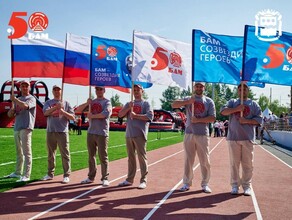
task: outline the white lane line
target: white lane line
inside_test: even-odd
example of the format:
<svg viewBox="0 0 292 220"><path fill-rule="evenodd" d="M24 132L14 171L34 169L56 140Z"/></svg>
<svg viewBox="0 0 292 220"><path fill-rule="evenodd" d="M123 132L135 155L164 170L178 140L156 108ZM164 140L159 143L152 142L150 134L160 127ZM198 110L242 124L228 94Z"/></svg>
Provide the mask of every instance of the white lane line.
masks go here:
<svg viewBox="0 0 292 220"><path fill-rule="evenodd" d="M160 202L156 205L155 206L143 219L144 220L148 220L157 210L168 198L177 188L182 182L182 180L176 184L164 197ZM260 209L258 205L256 197L252 187L251 186L252 192L252 199L253 203L257 218L257 220L262 220L262 217ZM210 152L210 155L214 149L221 143L223 139L221 139L217 144ZM200 165L198 164L194 169L193 167L193 171Z"/></svg>
<svg viewBox="0 0 292 220"><path fill-rule="evenodd" d="M104 186L100 185L99 186L92 188L92 189L85 192L73 198L68 200L53 207L32 217L27 220L30 220L37 219L37 218L46 214L50 212L51 211L52 211L69 203L86 195L96 190L97 189L99 189L103 187ZM110 182L110 183L118 180L122 178L124 178L128 175L124 175L124 176L119 177L111 181Z"/></svg>
<svg viewBox="0 0 292 220"><path fill-rule="evenodd" d="M257 200L253 189L251 186L252 190L252 199L254 206L257 218L257 220L261 220L263 219L261 213L259 206L257 202ZM265 149L265 148L260 145L256 145L259 146L265 151L274 157L285 165L289 167L290 168L292 168L291 166L273 154L269 151Z"/></svg>
<svg viewBox="0 0 292 220"><path fill-rule="evenodd" d="M11 164L15 164L17 162L15 161L11 161L9 162L1 163L0 166L3 166ZM70 152L70 154L75 154L89 152L86 150L81 150L83 151L78 151ZM126 146L126 144L120 144L122 145L117 145L108 147L108 149L120 147ZM41 159L45 159L48 157L46 156L41 156L39 157L34 157L33 160ZM170 139L178 137L179 136L171 136L173 137L162 138L158 140L163 140ZM159 139L153 139L146 142L149 142L147 143L156 141ZM61 155L59 153L55 155L57 156L57 157Z"/></svg>
<svg viewBox="0 0 292 220"><path fill-rule="evenodd" d="M256 145L259 146L265 151L277 159L284 164L290 168L292 168L292 166L291 166L285 162L275 155L260 145Z"/></svg>
<svg viewBox="0 0 292 220"><path fill-rule="evenodd" d="M96 190L97 189L102 188L102 186L98 186L94 188L85 192L75 197L57 205L49 209L34 216L28 219L31 220L36 219L52 211L69 203L74 201L75 200L80 198ZM178 154L183 152L183 150L181 150L175 153L165 157L155 162L148 165L148 167L150 167L156 164L172 157ZM109 182L111 183L121 179L127 177L127 175L123 175L123 176L117 178ZM135 172L139 172L141 170L139 169Z"/></svg>
<svg viewBox="0 0 292 220"><path fill-rule="evenodd" d="M150 218L160 207L169 197L177 188L182 182L184 180L180 180L164 197L163 199L158 202L160 203L157 203L153 209L143 218L143 220L147 220L150 219ZM217 148L218 145L219 147L219 145L224 139L223 137L215 146L210 152L210 154L212 153L215 148ZM194 172L199 166L199 164L197 164L193 169Z"/></svg>
<svg viewBox="0 0 292 220"><path fill-rule="evenodd" d="M0 138L13 138L15 136L11 135L0 135Z"/></svg>
<svg viewBox="0 0 292 220"><path fill-rule="evenodd" d="M17 162L11 162L13 161L9 162L8 162L0 164L0 166L3 166L11 164L15 164Z"/></svg>
<svg viewBox="0 0 292 220"><path fill-rule="evenodd" d="M144 220L148 220L156 211L168 198L178 187L178 186L182 184L183 180L182 178L168 193L164 196L162 200L160 200L160 202L156 204L154 208L142 219ZM198 166L199 168L199 164L197 164L193 169L193 171L197 169Z"/></svg>
<svg viewBox="0 0 292 220"><path fill-rule="evenodd" d="M252 192L251 190L251 195L254 207L256 214L257 220L261 220L263 219L261 213L259 206L257 202L257 200L252 186L251 185Z"/></svg>

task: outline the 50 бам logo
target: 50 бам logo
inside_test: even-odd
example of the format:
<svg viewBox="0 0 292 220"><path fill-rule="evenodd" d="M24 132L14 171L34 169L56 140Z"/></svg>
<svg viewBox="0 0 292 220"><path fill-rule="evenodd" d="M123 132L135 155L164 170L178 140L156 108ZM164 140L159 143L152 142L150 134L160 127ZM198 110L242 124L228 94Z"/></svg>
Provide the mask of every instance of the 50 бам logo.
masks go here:
<svg viewBox="0 0 292 220"><path fill-rule="evenodd" d="M7 37L10 39L15 39L23 37L27 32L29 26L31 30L35 32L36 33L28 33L28 38L31 39L47 39L48 37L48 33L40 33L43 32L48 26L48 18L44 13L40 12L36 12L30 15L28 22L23 18L20 17L25 17L27 16L27 12L13 12L9 21L8 25L12 27L14 29L8 28L8 33L12 33Z"/></svg>

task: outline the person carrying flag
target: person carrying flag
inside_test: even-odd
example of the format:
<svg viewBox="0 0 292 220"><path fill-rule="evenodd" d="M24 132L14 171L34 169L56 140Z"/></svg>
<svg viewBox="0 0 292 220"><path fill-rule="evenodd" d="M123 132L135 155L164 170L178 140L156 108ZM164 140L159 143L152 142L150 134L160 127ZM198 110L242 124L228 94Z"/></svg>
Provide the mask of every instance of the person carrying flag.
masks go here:
<svg viewBox="0 0 292 220"><path fill-rule="evenodd" d="M192 184L193 174L193 166L196 154L197 152L200 163L202 178L201 184L202 190L206 193L211 193L212 191L208 185L210 178L210 170L209 147L210 140L209 133L209 123L213 123L216 118L216 114L214 101L210 98L203 95L205 88L205 83L201 82L196 82L194 86L195 95L191 97L187 97L183 100L177 100L172 103L172 108L179 108L185 105L187 118L185 131L184 142L185 160L183 180L183 185L180 189L180 191L185 191L189 190ZM192 105L194 107L194 111L192 114Z"/></svg>
<svg viewBox="0 0 292 220"><path fill-rule="evenodd" d="M238 85L238 96L240 97L243 91L243 100L239 99L232 99L225 104L221 109L221 114L225 116L229 116L229 131L227 135L227 138L229 146L229 151L231 174L231 194L236 195L239 193L239 187L242 185L244 191L244 195L249 196L251 195L251 183L253 172L254 147L255 139L255 127L262 125L262 112L260 107L254 100L248 99L249 87L244 83ZM240 178L239 169L241 164L242 170L242 177Z"/></svg>
<svg viewBox="0 0 292 220"><path fill-rule="evenodd" d="M136 151L138 156L141 172L140 184L137 189L142 189L146 188L147 180L148 169L146 152L146 148L147 138L150 121L152 121L154 115L153 111L150 106L149 102L142 100L143 91L144 91L142 86L138 84L134 84L134 98L135 98L133 102L128 102L121 110L118 114L118 117L123 118L121 117L127 116L126 137L126 141L128 157L128 174L126 180L119 184L118 186L129 186L133 184L136 171L136 160L135 153Z"/></svg>
<svg viewBox="0 0 292 220"><path fill-rule="evenodd" d="M68 130L69 132L69 120L74 120L74 112L69 102L62 100L61 86L54 85L52 91L54 98L45 102L43 109L44 116L47 117L47 137L48 163L48 168L47 175L42 178L43 181L52 180L54 176L55 169L56 163L56 157L57 145L59 148L62 160L63 170L64 173L63 176L64 177L62 183L69 183L70 179L69 178L71 171L69 141Z"/></svg>
<svg viewBox="0 0 292 220"><path fill-rule="evenodd" d="M101 164L101 179L103 187L109 186L108 175L109 177L108 166L109 163L108 158L108 152L109 130L109 120L112 113L112 106L110 101L104 97L105 87L101 86L95 86L95 90L97 98L93 100L89 98L86 103L82 104L76 109L76 113L82 113L90 105L90 112L88 112L87 116L89 120L89 125L87 135L88 162L89 168L88 177L81 182L81 184L86 184L93 183L97 172L96 163L96 154L98 151L99 160Z"/></svg>
<svg viewBox="0 0 292 220"><path fill-rule="evenodd" d="M32 167L32 152L31 148L32 132L34 128L36 116L36 99L29 93L30 89L30 85L29 81L24 80L20 82L20 86L21 96L17 98L13 94L11 95L12 107L8 112L8 117L15 117L14 132L14 137L16 148L16 155L17 159L16 164L16 171L5 177L8 178L14 178L21 177L17 182L25 182L30 180L31 171Z"/></svg>

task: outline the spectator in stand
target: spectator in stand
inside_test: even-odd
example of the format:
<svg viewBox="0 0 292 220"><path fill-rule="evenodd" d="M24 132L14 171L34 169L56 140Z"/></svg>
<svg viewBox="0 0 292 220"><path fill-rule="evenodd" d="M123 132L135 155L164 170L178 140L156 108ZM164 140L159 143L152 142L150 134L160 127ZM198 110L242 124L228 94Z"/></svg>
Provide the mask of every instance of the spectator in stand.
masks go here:
<svg viewBox="0 0 292 220"><path fill-rule="evenodd" d="M289 130L289 117L288 113L285 113L284 118L284 128L286 131Z"/></svg>
<svg viewBox="0 0 292 220"><path fill-rule="evenodd" d="M219 127L220 125L217 119L214 124L214 137L219 137L220 136L219 131Z"/></svg>
<svg viewBox="0 0 292 220"><path fill-rule="evenodd" d="M227 120L226 119L224 123L225 137L227 137L228 133L228 131L229 121Z"/></svg>
<svg viewBox="0 0 292 220"><path fill-rule="evenodd" d="M213 136L212 135L213 129L213 123L211 121L209 124L209 137Z"/></svg>
<svg viewBox="0 0 292 220"><path fill-rule="evenodd" d="M86 118L84 112L82 112L81 117L82 120L82 124L85 124L85 120Z"/></svg>
<svg viewBox="0 0 292 220"><path fill-rule="evenodd" d="M273 112L270 116L270 128L271 130L275 130L276 128L276 123L277 117L276 114L275 116Z"/></svg>
<svg viewBox="0 0 292 220"><path fill-rule="evenodd" d="M77 130L77 135L82 135L82 129L81 131L82 125L82 120L80 116L78 116L77 119L77 126L78 132Z"/></svg>
<svg viewBox="0 0 292 220"><path fill-rule="evenodd" d="M279 117L278 123L279 127L279 130L283 130L284 128L284 117L285 113L283 112L282 112Z"/></svg>
<svg viewBox="0 0 292 220"><path fill-rule="evenodd" d="M289 123L290 129L292 129L292 110L289 116Z"/></svg>
<svg viewBox="0 0 292 220"><path fill-rule="evenodd" d="M221 121L220 120L219 125L220 137L223 137L224 136L225 126L224 128L224 123L225 122Z"/></svg>

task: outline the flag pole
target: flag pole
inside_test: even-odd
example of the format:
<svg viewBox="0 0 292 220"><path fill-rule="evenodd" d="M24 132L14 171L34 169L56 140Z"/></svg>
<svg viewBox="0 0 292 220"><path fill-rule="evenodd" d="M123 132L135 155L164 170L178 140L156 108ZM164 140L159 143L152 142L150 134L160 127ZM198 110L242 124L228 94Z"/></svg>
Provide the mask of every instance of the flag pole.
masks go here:
<svg viewBox="0 0 292 220"><path fill-rule="evenodd" d="M243 102L243 86L244 84L242 80L241 82L241 93L240 95L241 103L240 103L242 106ZM240 117L243 117L243 111L240 112Z"/></svg>
<svg viewBox="0 0 292 220"><path fill-rule="evenodd" d="M90 67L88 81L89 79L89 94L88 98L91 98L91 80L92 64L92 48L91 48L93 44L92 41L93 37L91 35L91 39L90 46L91 44L90 51ZM91 104L89 104L88 109L88 113L91 113Z"/></svg>
<svg viewBox="0 0 292 220"><path fill-rule="evenodd" d="M191 97L193 97L194 93L194 84L195 84L194 80L195 76L194 78L195 70L195 64L194 59L193 59L192 60L192 93ZM196 41L192 40L192 58L193 58L194 58L194 54L195 42ZM192 103L191 110L192 118L194 115L194 103ZM194 39L195 30L192 30L192 39Z"/></svg>
<svg viewBox="0 0 292 220"><path fill-rule="evenodd" d="M248 25L245 25L244 29L244 33L243 50L242 65L241 74L240 72L241 80L240 85L241 87L241 92L240 97L241 101L240 103L242 106L243 102L243 82L242 80L245 80L245 73L246 69L244 68L246 68L244 64L245 64L246 58L246 49L247 43L248 29ZM240 112L240 117L243 117L243 111Z"/></svg>
<svg viewBox="0 0 292 220"><path fill-rule="evenodd" d="M61 103L63 99L63 96L64 82L65 63L66 61L66 53L67 55L66 51L67 47L67 43L68 33L66 33L65 48L64 54L63 69L62 79L61 92Z"/></svg>
<svg viewBox="0 0 292 220"><path fill-rule="evenodd" d="M10 33L10 40L11 56L11 94L15 95L14 94L14 82L13 75L14 71L13 62L13 51L12 40L11 35L12 37L12 30ZM12 104L12 108L14 104L15 105L14 101Z"/></svg>
<svg viewBox="0 0 292 220"><path fill-rule="evenodd" d="M133 102L133 95L134 85L133 76L133 72L134 56L134 49L135 45L134 36L135 30L133 30L132 40L133 44L132 51L132 62L131 77L131 82L132 86L131 91L131 102ZM133 111L133 107L132 106L131 111Z"/></svg>
<svg viewBox="0 0 292 220"><path fill-rule="evenodd" d="M87 97L91 98L91 94L92 90L91 85L89 85L89 96ZM90 105L89 108L89 112L91 112L90 109Z"/></svg>
<svg viewBox="0 0 292 220"><path fill-rule="evenodd" d="M194 86L195 82L193 80L192 83L192 98L194 94ZM194 103L192 103L192 109L191 107L192 115L193 117L194 115Z"/></svg>

